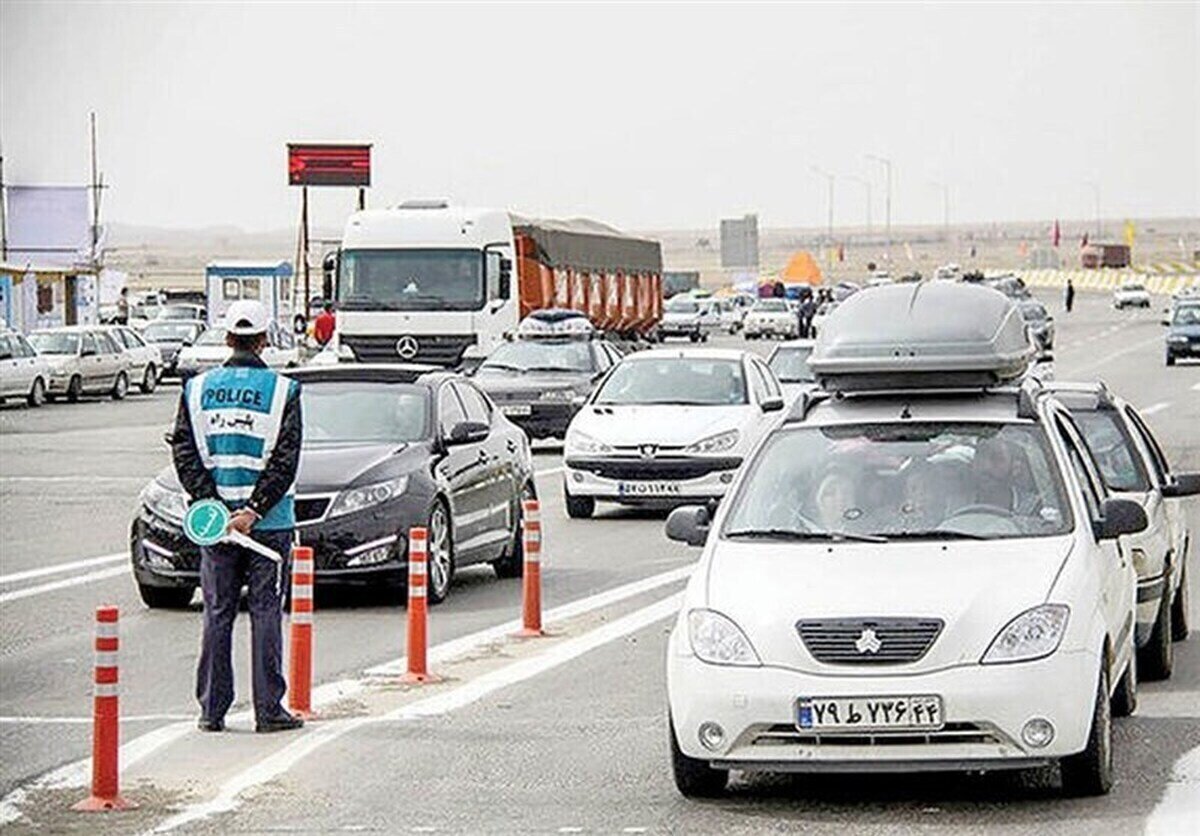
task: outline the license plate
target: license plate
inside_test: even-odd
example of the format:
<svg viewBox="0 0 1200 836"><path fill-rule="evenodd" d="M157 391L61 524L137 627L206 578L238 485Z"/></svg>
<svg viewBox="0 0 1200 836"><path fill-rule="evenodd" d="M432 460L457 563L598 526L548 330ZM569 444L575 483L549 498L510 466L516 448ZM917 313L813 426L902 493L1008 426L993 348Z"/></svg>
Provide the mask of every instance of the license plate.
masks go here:
<svg viewBox="0 0 1200 836"><path fill-rule="evenodd" d="M501 413L507 416L529 416L532 412L531 406L527 404L511 404L501 406Z"/></svg>
<svg viewBox="0 0 1200 836"><path fill-rule="evenodd" d="M678 483L662 481L649 481L645 482L624 482L618 483L618 493L623 496L642 496L649 497L672 496L681 494L681 489Z"/></svg>
<svg viewBox="0 0 1200 836"><path fill-rule="evenodd" d="M798 698L796 704L796 724L799 729L829 733L889 730L935 730L945 725L941 697L934 695L856 697L840 698Z"/></svg>

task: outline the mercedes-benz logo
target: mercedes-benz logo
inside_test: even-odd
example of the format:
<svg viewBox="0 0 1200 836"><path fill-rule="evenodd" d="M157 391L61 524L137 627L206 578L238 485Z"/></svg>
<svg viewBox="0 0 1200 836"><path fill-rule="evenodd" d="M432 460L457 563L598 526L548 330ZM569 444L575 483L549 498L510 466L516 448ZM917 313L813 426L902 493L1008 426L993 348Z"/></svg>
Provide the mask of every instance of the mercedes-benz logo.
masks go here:
<svg viewBox="0 0 1200 836"><path fill-rule="evenodd" d="M403 336L396 341L395 348L397 355L403 359L410 360L416 357L419 351L419 344L415 337L409 336Z"/></svg>
<svg viewBox="0 0 1200 836"><path fill-rule="evenodd" d="M860 636L855 642L855 647L859 654L877 654L880 650L883 644L875 632L871 627L864 628Z"/></svg>

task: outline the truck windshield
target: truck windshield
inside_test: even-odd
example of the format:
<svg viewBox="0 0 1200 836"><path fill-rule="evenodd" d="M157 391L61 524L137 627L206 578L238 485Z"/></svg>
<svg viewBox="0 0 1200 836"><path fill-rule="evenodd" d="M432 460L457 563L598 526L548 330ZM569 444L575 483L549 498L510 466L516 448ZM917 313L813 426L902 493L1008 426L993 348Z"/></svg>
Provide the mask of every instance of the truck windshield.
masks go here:
<svg viewBox="0 0 1200 836"><path fill-rule="evenodd" d="M421 249L399 250L364 250L343 252L340 259L337 299L341 310L479 310L484 302L483 261L479 250Z"/></svg>

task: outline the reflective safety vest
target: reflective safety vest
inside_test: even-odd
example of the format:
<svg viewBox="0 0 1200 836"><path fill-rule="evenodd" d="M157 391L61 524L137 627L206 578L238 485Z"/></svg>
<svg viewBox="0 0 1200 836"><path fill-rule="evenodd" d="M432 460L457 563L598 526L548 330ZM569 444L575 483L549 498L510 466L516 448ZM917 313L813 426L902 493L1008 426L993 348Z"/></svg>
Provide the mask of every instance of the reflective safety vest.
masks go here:
<svg viewBox="0 0 1200 836"><path fill-rule="evenodd" d="M237 366L231 367L221 366L188 380L185 393L193 433L202 462L212 475L220 498L232 509L240 508L248 502L277 442L285 406L290 395L297 391L298 383L265 368ZM295 525L293 484L284 498L266 512L255 526L257 530L292 529Z"/></svg>

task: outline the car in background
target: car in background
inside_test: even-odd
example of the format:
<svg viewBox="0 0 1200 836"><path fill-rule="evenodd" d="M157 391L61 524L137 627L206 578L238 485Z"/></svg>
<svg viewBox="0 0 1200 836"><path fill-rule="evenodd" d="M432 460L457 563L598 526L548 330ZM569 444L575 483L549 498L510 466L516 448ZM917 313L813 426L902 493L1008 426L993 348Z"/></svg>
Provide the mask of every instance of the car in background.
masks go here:
<svg viewBox="0 0 1200 836"><path fill-rule="evenodd" d="M984 279L984 284L1002 293L1012 299L1018 301L1032 298L1032 295L1021 278L1012 274L1005 274Z"/></svg>
<svg viewBox="0 0 1200 836"><path fill-rule="evenodd" d="M181 380L185 381L195 375L222 364L232 355L232 349L227 345L224 328L219 325L204 332L194 342L181 346L176 363L176 370ZM267 343L259 356L267 367L278 371L300 365L301 355L294 336L291 332L272 320L268 326Z"/></svg>
<svg viewBox="0 0 1200 836"><path fill-rule="evenodd" d="M179 377L178 368L178 359L181 349L194 344L207 329L203 321L194 320L190 321L156 320L146 325L140 332L146 342L155 346L159 349L162 360L160 368L160 380L169 377Z"/></svg>
<svg viewBox="0 0 1200 836"><path fill-rule="evenodd" d="M107 332L125 353L129 361L129 374L132 381L136 381L142 393L149 394L155 390L163 367L162 351L158 345L148 342L133 327L116 325L107 327Z"/></svg>
<svg viewBox="0 0 1200 836"><path fill-rule="evenodd" d="M1144 679L1167 679L1173 669L1173 643L1188 635L1187 563L1191 540L1186 513L1178 499L1200 493L1200 473L1173 473L1154 435L1136 409L1101 383L1054 383L1047 387L1071 412L1108 488L1114 495L1136 500L1145 510L1149 525L1144 531L1128 536L1131 558L1138 575L1136 637L1139 654L1138 676Z"/></svg>
<svg viewBox="0 0 1200 836"><path fill-rule="evenodd" d="M338 585L401 590L407 579L408 533L412 526L428 527L428 599L437 604L448 595L457 569L487 562L501 578L523 574L522 528L523 500L536 498L530 448L523 432L508 421L471 382L456 374L408 364L350 364L290 370L288 375L301 383L304 435L297 479L295 505L298 543L314 548L316 586ZM200 550L182 534L181 523L189 501L169 466L144 488L129 534L133 571L143 601L151 608L187 607L199 582Z"/></svg>
<svg viewBox="0 0 1200 836"><path fill-rule="evenodd" d="M731 298L714 296L699 300L702 306L708 309L707 314L710 317L715 315L719 324L719 329L731 335L736 334L742 327L744 318L746 314L746 309L735 304Z"/></svg>
<svg viewBox="0 0 1200 836"><path fill-rule="evenodd" d="M564 446L564 489L567 513L572 518L592 517L597 500L629 505L665 506L689 499L717 499L725 493L743 459L784 407L782 388L766 364L752 352L723 349L682 350L661 348L630 354L611 370L569 425Z"/></svg>
<svg viewBox="0 0 1200 836"><path fill-rule="evenodd" d="M46 361L50 367L45 396L51 401L63 396L70 402L76 402L83 395L109 395L115 400L122 400L128 392L130 377L130 362L124 351L109 334L105 326L67 326L58 328L40 329L30 333L29 340L33 347Z"/></svg>
<svg viewBox="0 0 1200 836"><path fill-rule="evenodd" d="M743 326L745 339L756 339L768 337L781 337L787 339L793 339L799 336L799 316L783 298L763 298L758 300L747 313Z"/></svg>
<svg viewBox="0 0 1200 836"><path fill-rule="evenodd" d="M704 304L706 300L698 299L688 295L679 295L667 300L663 306L663 315L657 330L658 336L662 339L673 337L685 337L694 342L706 342L710 334L720 329L720 318L716 309L710 305Z"/></svg>
<svg viewBox="0 0 1200 836"><path fill-rule="evenodd" d="M51 371L50 364L41 357L21 333L7 329L0 329L0 403L13 398L22 398L32 407L39 407L45 402L46 390Z"/></svg>
<svg viewBox="0 0 1200 836"><path fill-rule="evenodd" d="M1200 300L1177 303L1172 310L1165 340L1165 361L1167 366L1173 366L1178 358L1200 356Z"/></svg>
<svg viewBox="0 0 1200 836"><path fill-rule="evenodd" d="M1031 338L1040 352L1044 353L1053 350L1055 335L1055 325L1053 317L1042 303L1032 299L1027 299L1019 302L1019 307Z"/></svg>
<svg viewBox="0 0 1200 836"><path fill-rule="evenodd" d="M1112 302L1115 309L1120 310L1127 307L1150 308L1151 304L1151 295L1143 284L1136 282L1127 282L1114 289Z"/></svg>
<svg viewBox="0 0 1200 836"><path fill-rule="evenodd" d="M816 338L824 327L825 322L828 318L838 307L840 303L836 301L827 301L819 304L813 316L810 326L811 336Z"/></svg>
<svg viewBox="0 0 1200 836"><path fill-rule="evenodd" d="M161 306L156 310L154 321L204 321L207 316L203 305L184 303L169 303Z"/></svg>
<svg viewBox="0 0 1200 836"><path fill-rule="evenodd" d="M767 361L768 366L781 384L785 400L790 403L805 392L815 389L817 385L814 374L807 364L816 340L800 339L781 343L774 348Z"/></svg>

